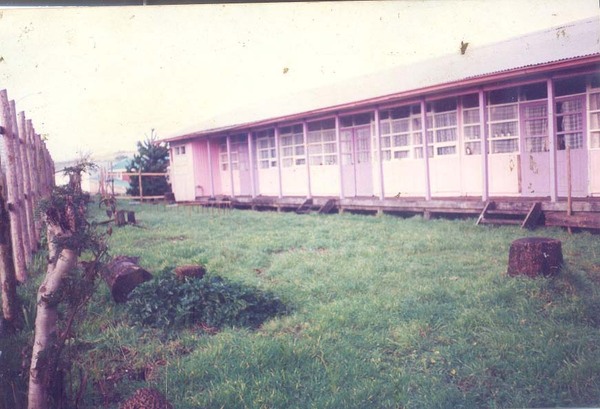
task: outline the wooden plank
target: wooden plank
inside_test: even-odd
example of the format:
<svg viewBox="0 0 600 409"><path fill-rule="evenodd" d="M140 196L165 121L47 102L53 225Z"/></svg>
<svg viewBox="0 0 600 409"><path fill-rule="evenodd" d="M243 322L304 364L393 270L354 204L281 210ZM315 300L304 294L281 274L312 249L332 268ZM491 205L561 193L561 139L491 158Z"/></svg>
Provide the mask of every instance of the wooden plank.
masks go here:
<svg viewBox="0 0 600 409"><path fill-rule="evenodd" d="M522 228L534 229L538 223L543 213L541 209L541 203L537 202L533 204L525 219L521 225Z"/></svg>
<svg viewBox="0 0 600 409"><path fill-rule="evenodd" d="M319 209L318 213L321 214L326 214L330 212L333 208L334 207L336 202L335 199L330 199Z"/></svg>
<svg viewBox="0 0 600 409"><path fill-rule="evenodd" d="M522 221L518 219L495 219L483 218L480 223L481 224L485 224L504 225L521 225Z"/></svg>
<svg viewBox="0 0 600 409"><path fill-rule="evenodd" d="M487 212L493 208L495 207L493 201L490 201L486 202L485 206L482 211L476 223L476 225L483 223L483 221Z"/></svg>
<svg viewBox="0 0 600 409"><path fill-rule="evenodd" d="M595 229L600 229L600 214L596 213L575 213L570 216L564 213L554 212L545 212L545 225L549 226L572 227Z"/></svg>

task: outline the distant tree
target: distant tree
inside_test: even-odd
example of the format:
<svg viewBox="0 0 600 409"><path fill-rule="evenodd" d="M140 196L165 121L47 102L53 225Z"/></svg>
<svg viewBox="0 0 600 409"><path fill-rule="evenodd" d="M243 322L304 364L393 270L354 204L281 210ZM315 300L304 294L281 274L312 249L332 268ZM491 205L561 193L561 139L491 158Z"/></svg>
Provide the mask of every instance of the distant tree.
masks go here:
<svg viewBox="0 0 600 409"><path fill-rule="evenodd" d="M153 128L150 135L143 141L137 142L138 153L134 157L127 169L128 172L133 172L137 173L141 169L142 173L161 173L166 172L169 165L169 150L165 144L157 142L157 136ZM144 176L142 179L142 187L144 196L156 196L163 195L171 190L167 180L164 176ZM127 190L127 193L133 196L139 196L139 184L138 177L131 177L130 186Z"/></svg>

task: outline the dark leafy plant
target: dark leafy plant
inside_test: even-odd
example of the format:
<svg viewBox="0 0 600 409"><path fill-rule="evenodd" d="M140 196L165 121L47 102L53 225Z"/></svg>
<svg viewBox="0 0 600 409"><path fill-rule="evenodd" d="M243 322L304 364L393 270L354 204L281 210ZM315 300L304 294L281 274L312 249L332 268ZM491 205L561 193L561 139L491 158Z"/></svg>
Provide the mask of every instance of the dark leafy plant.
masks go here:
<svg viewBox="0 0 600 409"><path fill-rule="evenodd" d="M156 279L139 286L130 294L128 304L129 316L135 324L153 327L183 327L199 324L212 328L220 328L226 326L258 328L268 318L286 313L287 307L273 294L239 284L220 277L208 275L201 279L188 278L181 280L173 276Z"/></svg>

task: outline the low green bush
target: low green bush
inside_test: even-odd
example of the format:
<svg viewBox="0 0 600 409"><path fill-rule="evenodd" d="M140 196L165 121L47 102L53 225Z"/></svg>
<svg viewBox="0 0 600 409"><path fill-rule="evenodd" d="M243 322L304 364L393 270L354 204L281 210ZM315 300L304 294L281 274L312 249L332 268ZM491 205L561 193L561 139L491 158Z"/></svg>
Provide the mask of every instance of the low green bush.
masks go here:
<svg viewBox="0 0 600 409"><path fill-rule="evenodd" d="M187 278L183 280L167 273L166 277L161 277L140 285L130 294L127 306L130 318L137 325L159 328L165 327L178 328L199 324L209 328L217 329L225 326L258 328L268 318L286 313L287 308L275 295L233 282L218 276L207 275L201 279Z"/></svg>

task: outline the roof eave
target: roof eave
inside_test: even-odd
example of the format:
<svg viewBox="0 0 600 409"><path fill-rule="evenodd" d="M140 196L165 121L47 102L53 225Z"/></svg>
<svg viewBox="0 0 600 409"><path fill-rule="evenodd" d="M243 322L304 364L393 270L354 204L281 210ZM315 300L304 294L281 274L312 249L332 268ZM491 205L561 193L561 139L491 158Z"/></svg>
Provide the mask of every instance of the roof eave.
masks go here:
<svg viewBox="0 0 600 409"><path fill-rule="evenodd" d="M298 121L321 115L334 114L363 107L378 105L419 97L423 99L442 92L450 92L457 89L480 87L488 83L504 81L512 79L519 76L536 74L541 75L561 69L574 68L600 62L600 53L590 55L517 68L473 76L458 80L386 95L351 102L282 116L247 122L223 127L204 130L167 138L160 140L166 142L179 142L202 137L218 136L229 133L263 127L283 122L289 122Z"/></svg>

